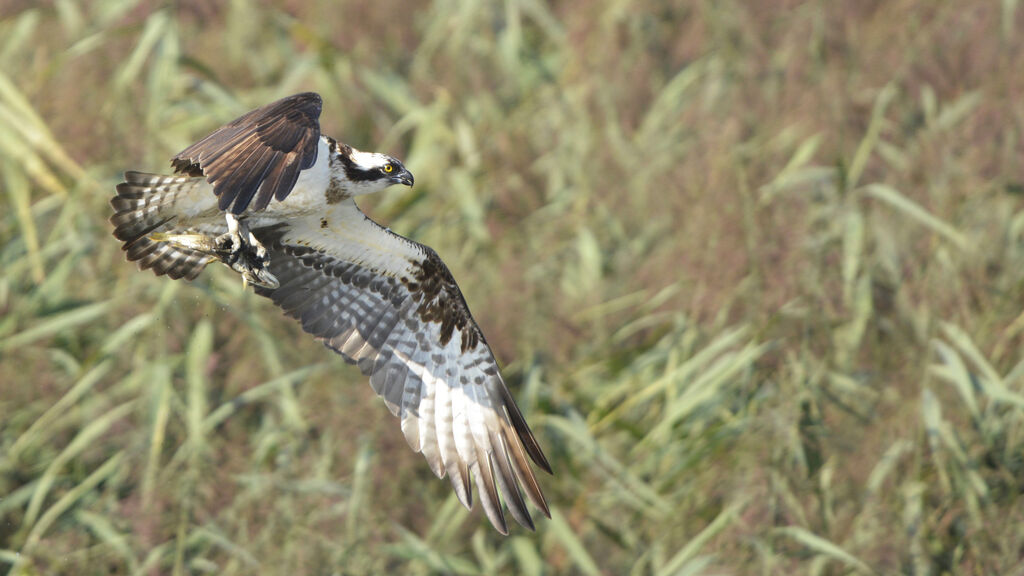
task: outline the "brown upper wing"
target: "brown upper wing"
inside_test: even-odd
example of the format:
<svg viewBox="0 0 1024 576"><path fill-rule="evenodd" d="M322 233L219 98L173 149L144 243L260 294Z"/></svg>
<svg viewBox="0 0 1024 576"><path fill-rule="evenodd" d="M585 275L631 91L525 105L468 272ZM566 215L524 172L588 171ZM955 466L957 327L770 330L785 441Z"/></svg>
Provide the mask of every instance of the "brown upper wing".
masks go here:
<svg viewBox="0 0 1024 576"><path fill-rule="evenodd" d="M172 165L177 172L205 176L219 198L219 209L241 214L252 203L253 210L263 210L272 199L283 200L293 188L300 172L313 166L316 161L320 137L319 118L323 102L318 94L309 92L290 96L252 111L223 126L202 140L184 150L172 159Z"/></svg>

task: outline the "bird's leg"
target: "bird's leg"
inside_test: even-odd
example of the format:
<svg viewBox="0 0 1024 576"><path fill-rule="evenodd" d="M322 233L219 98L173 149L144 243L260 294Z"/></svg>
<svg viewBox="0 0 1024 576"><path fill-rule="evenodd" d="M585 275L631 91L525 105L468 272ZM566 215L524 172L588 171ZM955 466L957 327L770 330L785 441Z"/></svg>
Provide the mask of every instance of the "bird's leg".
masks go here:
<svg viewBox="0 0 1024 576"><path fill-rule="evenodd" d="M148 235L149 239L158 242L166 242L178 248L203 253L214 257L240 274L243 280L243 286L250 284L266 288L275 289L279 286L279 282L269 270L269 253L263 245L248 228L246 223L233 214L227 212L226 217L228 232L215 237L200 233L187 232L181 233L171 233L155 232Z"/></svg>
<svg viewBox="0 0 1024 576"><path fill-rule="evenodd" d="M279 287L279 282L268 269L269 259L268 251L249 229L245 221L230 212L225 214L228 231L214 239L217 247L216 253L221 261L243 276L243 286L249 283L266 288L275 288Z"/></svg>
<svg viewBox="0 0 1024 576"><path fill-rule="evenodd" d="M218 245L223 245L223 249L227 249L232 256L240 252L243 247L244 240L239 232L242 225L240 220L234 213L226 212L225 215L228 232L218 238Z"/></svg>

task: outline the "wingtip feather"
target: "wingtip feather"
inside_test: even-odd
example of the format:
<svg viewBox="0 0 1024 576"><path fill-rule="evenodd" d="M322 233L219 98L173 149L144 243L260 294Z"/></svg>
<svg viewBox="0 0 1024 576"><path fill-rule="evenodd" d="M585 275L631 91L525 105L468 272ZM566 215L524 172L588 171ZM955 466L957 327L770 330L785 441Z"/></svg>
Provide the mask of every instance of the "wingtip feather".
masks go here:
<svg viewBox="0 0 1024 576"><path fill-rule="evenodd" d="M506 384L502 381L498 385L504 401L504 405L508 419L524 448L536 465L549 474L553 476L553 470L515 401Z"/></svg>
<svg viewBox="0 0 1024 576"><path fill-rule="evenodd" d="M497 479L501 489L505 496L505 502L514 519L521 525L531 530L535 530L534 524L519 489L509 456L509 448L503 434L499 432L491 436L491 443L497 450L492 456L497 462Z"/></svg>
<svg viewBox="0 0 1024 576"><path fill-rule="evenodd" d="M484 454L476 464L476 470L477 484L480 489L480 500L486 515L494 528L504 535L508 535L508 529L495 483L493 463L490 454Z"/></svg>

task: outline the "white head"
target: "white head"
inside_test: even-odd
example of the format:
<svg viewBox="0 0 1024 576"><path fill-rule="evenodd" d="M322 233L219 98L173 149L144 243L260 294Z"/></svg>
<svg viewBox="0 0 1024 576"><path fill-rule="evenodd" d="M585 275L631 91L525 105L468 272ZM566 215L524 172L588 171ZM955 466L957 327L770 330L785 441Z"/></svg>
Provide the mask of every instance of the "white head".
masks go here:
<svg viewBox="0 0 1024 576"><path fill-rule="evenodd" d="M380 191L394 184L413 185L414 181L413 176L400 161L388 155L370 152L362 152L344 144L338 143L332 168L338 183L349 196L368 194Z"/></svg>

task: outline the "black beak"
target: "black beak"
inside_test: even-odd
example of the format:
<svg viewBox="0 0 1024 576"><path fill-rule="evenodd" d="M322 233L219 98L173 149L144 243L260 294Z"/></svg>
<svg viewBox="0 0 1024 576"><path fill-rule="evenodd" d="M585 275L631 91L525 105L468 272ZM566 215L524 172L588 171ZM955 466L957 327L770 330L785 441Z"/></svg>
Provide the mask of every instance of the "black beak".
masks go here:
<svg viewBox="0 0 1024 576"><path fill-rule="evenodd" d="M411 172L404 168L401 171L391 177L392 182L412 187L414 183L414 178Z"/></svg>

